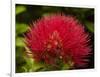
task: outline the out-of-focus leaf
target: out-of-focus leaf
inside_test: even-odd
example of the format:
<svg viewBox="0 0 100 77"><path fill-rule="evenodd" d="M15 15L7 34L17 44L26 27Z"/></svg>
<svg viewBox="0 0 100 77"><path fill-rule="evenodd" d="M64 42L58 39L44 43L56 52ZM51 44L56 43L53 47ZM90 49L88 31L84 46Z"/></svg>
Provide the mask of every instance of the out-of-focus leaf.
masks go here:
<svg viewBox="0 0 100 77"><path fill-rule="evenodd" d="M42 7L42 11L44 11L44 13L49 13L52 12L50 13L54 12L58 12L62 9L60 8L54 7L50 7L46 6L48 7L44 6L46 7Z"/></svg>
<svg viewBox="0 0 100 77"><path fill-rule="evenodd" d="M24 72L28 72L26 67L24 65L22 68Z"/></svg>
<svg viewBox="0 0 100 77"><path fill-rule="evenodd" d="M20 54L18 55L16 55L16 65L17 69L16 67L16 72L26 72L26 68L25 70L24 66L26 63L24 57L21 55L24 55L19 53L21 52L16 52Z"/></svg>
<svg viewBox="0 0 100 77"><path fill-rule="evenodd" d="M27 72L26 71L26 69L20 66L19 68L17 65L16 72L17 73Z"/></svg>
<svg viewBox="0 0 100 77"><path fill-rule="evenodd" d="M69 64L64 64L62 68L62 70L65 70L70 68Z"/></svg>
<svg viewBox="0 0 100 77"><path fill-rule="evenodd" d="M16 46L20 47L24 47L25 46L24 41L25 40L21 37L17 37L19 38L16 38Z"/></svg>
<svg viewBox="0 0 100 77"><path fill-rule="evenodd" d="M33 71L39 71L45 67L45 64L34 61L33 66Z"/></svg>
<svg viewBox="0 0 100 77"><path fill-rule="evenodd" d="M26 63L25 67L27 68L27 72L29 72L34 71L32 72L40 71L42 67L42 69L43 69L45 65L43 63L35 62L33 58L26 58Z"/></svg>
<svg viewBox="0 0 100 77"><path fill-rule="evenodd" d="M71 68L72 66L73 68L73 62L69 61L68 63L64 64L63 63L62 70L67 70Z"/></svg>
<svg viewBox="0 0 100 77"><path fill-rule="evenodd" d="M18 34L22 34L27 31L28 28L27 24L21 24L17 23L16 26L16 33Z"/></svg>
<svg viewBox="0 0 100 77"><path fill-rule="evenodd" d="M93 23L89 22L86 22L86 26L87 28L90 32L94 32L94 27Z"/></svg>
<svg viewBox="0 0 100 77"><path fill-rule="evenodd" d="M33 59L29 58L25 58L26 63L25 66L22 67L25 68L25 71L28 72L32 71L33 65Z"/></svg>
<svg viewBox="0 0 100 77"><path fill-rule="evenodd" d="M25 6L17 6L16 9L16 15L17 15L25 11L26 11L26 10Z"/></svg>

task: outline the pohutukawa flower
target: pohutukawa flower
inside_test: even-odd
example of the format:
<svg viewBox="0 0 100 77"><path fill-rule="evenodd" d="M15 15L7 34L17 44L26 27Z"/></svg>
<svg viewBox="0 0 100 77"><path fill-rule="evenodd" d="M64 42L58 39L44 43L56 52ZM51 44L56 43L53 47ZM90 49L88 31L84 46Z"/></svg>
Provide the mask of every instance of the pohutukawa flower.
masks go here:
<svg viewBox="0 0 100 77"><path fill-rule="evenodd" d="M70 16L66 16L63 14L50 14L52 15L45 16L35 22L36 23L31 24L31 25L25 37L26 45L29 49L30 50L35 61L42 62L46 63L44 64L49 64L56 67L57 66L61 64L69 64L71 68L76 67L85 67L88 62L87 56L88 56L91 50L90 46L89 45L89 37L88 33L85 32L83 25L79 23L79 21L75 18Z"/></svg>

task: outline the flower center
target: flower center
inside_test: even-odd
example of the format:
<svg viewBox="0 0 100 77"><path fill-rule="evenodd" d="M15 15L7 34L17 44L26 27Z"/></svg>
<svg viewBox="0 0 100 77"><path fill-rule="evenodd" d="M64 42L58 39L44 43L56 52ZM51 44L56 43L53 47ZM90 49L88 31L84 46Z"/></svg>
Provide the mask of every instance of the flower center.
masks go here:
<svg viewBox="0 0 100 77"><path fill-rule="evenodd" d="M45 47L46 51L50 51L49 52L50 57L51 55L55 55L53 56L56 57L62 58L61 54L62 48L61 38L59 37L59 33L56 31L54 31L50 36L46 43L45 42ZM51 54L50 55L50 53L51 53Z"/></svg>
<svg viewBox="0 0 100 77"><path fill-rule="evenodd" d="M72 62L70 55L71 54L66 54L64 51L62 44L62 41L60 37L58 32L56 31L55 31L50 35L49 39L45 42L45 47L44 58L47 62L48 64L52 64L53 66L57 66L57 67L62 64L64 63L68 63L67 64L72 66L73 65ZM68 53L70 53L69 50Z"/></svg>

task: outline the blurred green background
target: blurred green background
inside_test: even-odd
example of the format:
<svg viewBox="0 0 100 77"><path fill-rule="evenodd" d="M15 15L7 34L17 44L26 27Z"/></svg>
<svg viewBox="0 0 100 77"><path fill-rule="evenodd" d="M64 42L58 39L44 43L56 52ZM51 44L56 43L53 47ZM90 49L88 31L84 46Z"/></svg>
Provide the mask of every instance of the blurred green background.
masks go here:
<svg viewBox="0 0 100 77"><path fill-rule="evenodd" d="M45 15L52 13L64 13L66 15L71 15L75 17L83 24L84 24L85 27L87 32L89 32L91 36L91 44L93 49L92 51L93 53L90 58L90 62L88 68L93 68L94 66L94 9L92 8L81 8L67 7L63 7L51 6L47 6L31 5L17 4L15 5L16 7L15 14L16 16L16 73L27 72L41 71L41 67L43 67L43 65L35 63L34 63L33 59L29 58L27 58L25 53L26 49L25 51L24 37L23 35L25 34L28 28L29 24L35 21L39 18L40 18Z"/></svg>

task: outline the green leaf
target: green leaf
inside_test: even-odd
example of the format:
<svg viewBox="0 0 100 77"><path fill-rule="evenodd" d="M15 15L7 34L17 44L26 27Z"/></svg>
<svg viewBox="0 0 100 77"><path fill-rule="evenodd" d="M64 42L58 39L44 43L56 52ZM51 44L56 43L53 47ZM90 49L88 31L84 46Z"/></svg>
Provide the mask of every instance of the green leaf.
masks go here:
<svg viewBox="0 0 100 77"><path fill-rule="evenodd" d="M70 61L65 64L63 64L62 69L63 70L67 70L73 67L73 63L74 62Z"/></svg>
<svg viewBox="0 0 100 77"><path fill-rule="evenodd" d="M70 68L69 64L64 64L62 68L62 70L66 70Z"/></svg>
<svg viewBox="0 0 100 77"><path fill-rule="evenodd" d="M46 66L42 63L34 61L34 59L32 58L26 58L26 63L25 67L27 68L28 72L32 72L33 70L33 72L40 71L45 68L43 67Z"/></svg>
<svg viewBox="0 0 100 77"><path fill-rule="evenodd" d="M16 34L22 34L27 31L28 27L27 24L22 24L24 23L21 24L17 23L16 26Z"/></svg>
<svg viewBox="0 0 100 77"><path fill-rule="evenodd" d="M25 11L26 11L26 10L25 6L16 6L16 15L17 15Z"/></svg>
<svg viewBox="0 0 100 77"><path fill-rule="evenodd" d="M27 68L24 66L22 67L20 68L22 68L24 72L28 72Z"/></svg>
<svg viewBox="0 0 100 77"><path fill-rule="evenodd" d="M86 26L87 28L90 32L94 32L94 26L92 22L86 22Z"/></svg>
<svg viewBox="0 0 100 77"><path fill-rule="evenodd" d="M16 37L16 46L20 47L24 47L25 46L24 39L22 37L18 37L17 39Z"/></svg>
<svg viewBox="0 0 100 77"><path fill-rule="evenodd" d="M38 62L34 61L33 64L33 70L35 71L39 71L43 69L44 69L45 65L45 64Z"/></svg>

